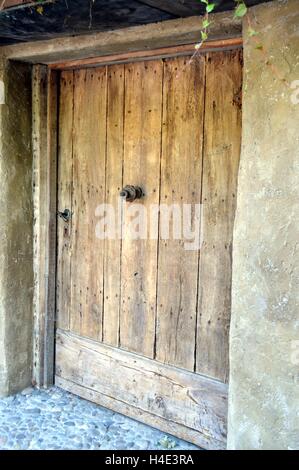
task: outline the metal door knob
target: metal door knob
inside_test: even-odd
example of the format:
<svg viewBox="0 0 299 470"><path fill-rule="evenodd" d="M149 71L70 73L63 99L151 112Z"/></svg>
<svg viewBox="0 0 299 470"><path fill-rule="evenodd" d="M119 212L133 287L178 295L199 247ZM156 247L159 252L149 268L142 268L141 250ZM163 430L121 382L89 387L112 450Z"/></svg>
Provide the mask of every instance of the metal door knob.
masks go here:
<svg viewBox="0 0 299 470"><path fill-rule="evenodd" d="M144 194L142 189L138 186L126 185L120 192L120 197L124 199L126 201L131 202L137 199L138 199L142 198Z"/></svg>

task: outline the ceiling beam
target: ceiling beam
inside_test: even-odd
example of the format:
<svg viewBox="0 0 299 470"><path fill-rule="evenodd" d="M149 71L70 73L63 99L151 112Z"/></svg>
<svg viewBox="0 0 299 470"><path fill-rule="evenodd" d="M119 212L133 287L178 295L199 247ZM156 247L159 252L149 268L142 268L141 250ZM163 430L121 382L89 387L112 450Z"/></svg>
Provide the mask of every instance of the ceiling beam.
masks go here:
<svg viewBox="0 0 299 470"><path fill-rule="evenodd" d="M0 10L12 7L13 6L19 5L24 3L24 0L0 0Z"/></svg>
<svg viewBox="0 0 299 470"><path fill-rule="evenodd" d="M54 38L46 40L5 46L0 48L0 58L23 61L33 63L49 63L95 57L131 51L137 51L154 49L198 42L199 36L198 16L194 17L174 19L152 24L136 26L115 30L84 35L71 36L62 38ZM228 39L240 37L242 33L242 24L240 19L235 19L231 12L211 14L211 25L209 35L209 40Z"/></svg>
<svg viewBox="0 0 299 470"><path fill-rule="evenodd" d="M199 2L193 2L199 8L193 8L184 4L184 0L138 0L139 2L171 14L175 16L183 17L187 17L192 16L200 12L200 6Z"/></svg>
<svg viewBox="0 0 299 470"><path fill-rule="evenodd" d="M0 13L4 10L14 10L26 7L36 7L40 6L38 1L31 0L0 0ZM43 0L42 5L45 5L54 1L52 0Z"/></svg>

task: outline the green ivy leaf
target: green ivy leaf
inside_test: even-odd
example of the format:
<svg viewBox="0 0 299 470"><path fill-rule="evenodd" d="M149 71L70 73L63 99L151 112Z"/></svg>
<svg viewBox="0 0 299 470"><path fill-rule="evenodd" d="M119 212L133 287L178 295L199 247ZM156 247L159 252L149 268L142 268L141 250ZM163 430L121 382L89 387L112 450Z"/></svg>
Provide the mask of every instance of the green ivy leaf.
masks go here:
<svg viewBox="0 0 299 470"><path fill-rule="evenodd" d="M211 3L209 4L207 4L206 8L206 12L209 13L210 13L214 10L215 6L215 4Z"/></svg>
<svg viewBox="0 0 299 470"><path fill-rule="evenodd" d="M208 19L204 19L202 23L202 27L205 29L209 27L210 23Z"/></svg>
<svg viewBox="0 0 299 470"><path fill-rule="evenodd" d="M246 14L247 10L247 8L244 2L241 3L236 7L235 12L235 17L242 17Z"/></svg>
<svg viewBox="0 0 299 470"><path fill-rule="evenodd" d="M205 31L201 31L201 37L202 41L203 41L207 40L208 36L206 32Z"/></svg>

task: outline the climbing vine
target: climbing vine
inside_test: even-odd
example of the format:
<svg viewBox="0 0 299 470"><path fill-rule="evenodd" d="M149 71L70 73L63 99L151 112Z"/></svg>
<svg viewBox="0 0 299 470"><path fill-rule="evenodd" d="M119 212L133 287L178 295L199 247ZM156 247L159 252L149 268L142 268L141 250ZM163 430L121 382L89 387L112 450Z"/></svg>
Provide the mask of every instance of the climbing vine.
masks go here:
<svg viewBox="0 0 299 470"><path fill-rule="evenodd" d="M234 9L234 18L245 18L248 24L247 31L248 37L252 38L255 43L255 48L260 51L266 65L272 69L274 75L280 80L286 83L286 79L282 77L279 71L271 61L270 59L270 55L259 39L259 34L252 25L250 17L246 3L246 0L234 0L235 4ZM188 62L190 63L195 57L204 43L208 41L210 28L213 23L213 20L210 15L217 9L218 4L217 0L197 0L205 6L205 13L200 26L200 36L199 41L195 46L195 51L194 53ZM28 2L40 15L44 15L44 8L43 4L55 3L55 0L33 0ZM96 0L89 0L90 7L89 10L89 29L92 29L92 9ZM0 11L5 8L6 0L0 0ZM66 4L68 0L65 0Z"/></svg>
<svg viewBox="0 0 299 470"><path fill-rule="evenodd" d="M205 14L202 23L200 32L201 36L200 41L195 47L198 51L204 42L208 40L209 32L209 28L212 23L209 16L215 9L218 5L215 3L209 1L211 0L198 0L205 5ZM244 0L235 0L234 17L237 18L241 18L245 16L247 12L247 7ZM257 35L257 33L254 29L250 27L249 30L249 35L252 36Z"/></svg>
<svg viewBox="0 0 299 470"><path fill-rule="evenodd" d="M245 0L234 0L235 4L234 13L234 18L241 18L245 17L247 21L248 25L247 32L249 37L254 39L255 44L255 48L260 51L266 65L270 67L272 71L276 78L283 82L287 85L287 80L283 77L279 71L275 66L270 59L270 55L261 42L258 37L259 33L253 28L250 17L247 13L248 9L246 5ZM205 4L205 13L204 17L202 21L200 32L200 40L195 46L195 51L193 55L190 60L192 61L202 46L209 38L209 29L213 22L210 18L210 14L217 8L217 4L209 0L197 0L201 3Z"/></svg>

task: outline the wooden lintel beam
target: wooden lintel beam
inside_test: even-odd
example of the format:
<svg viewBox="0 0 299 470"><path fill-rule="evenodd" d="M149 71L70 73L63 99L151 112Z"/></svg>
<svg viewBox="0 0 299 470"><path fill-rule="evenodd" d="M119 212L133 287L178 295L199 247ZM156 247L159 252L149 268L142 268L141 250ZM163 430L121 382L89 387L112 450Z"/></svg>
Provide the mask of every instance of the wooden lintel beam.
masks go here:
<svg viewBox="0 0 299 470"><path fill-rule="evenodd" d="M166 47L157 49L137 51L111 55L103 55L101 56L77 60L73 60L61 62L50 63L48 68L57 70L68 69L72 69L84 67L93 67L107 64L132 62L140 60L148 60L160 58L184 55L192 55L195 51L195 43L185 45ZM241 37L234 38L208 41L202 45L198 53L214 50L225 49L230 49L242 46L243 42Z"/></svg>

